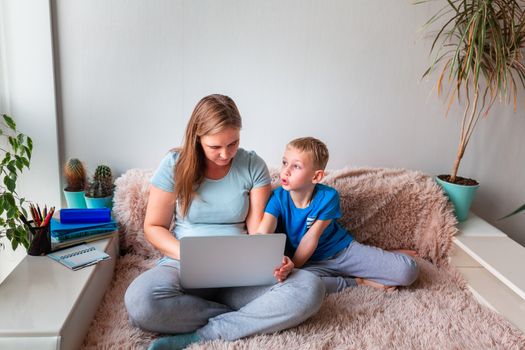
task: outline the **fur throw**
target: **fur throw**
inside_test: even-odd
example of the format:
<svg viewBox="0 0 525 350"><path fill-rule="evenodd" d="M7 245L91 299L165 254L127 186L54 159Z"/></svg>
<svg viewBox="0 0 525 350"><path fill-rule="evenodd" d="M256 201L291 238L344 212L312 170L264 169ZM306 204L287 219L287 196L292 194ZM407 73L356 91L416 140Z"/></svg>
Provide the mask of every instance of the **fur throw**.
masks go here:
<svg viewBox="0 0 525 350"><path fill-rule="evenodd" d="M440 188L430 177L419 172L405 170L358 168L329 172L323 182L339 191L343 216L340 221L360 242L386 249L414 249L424 258L438 265L446 264L450 249L452 236L457 232L455 216ZM153 172L142 170L132 169L117 179L113 211L115 218L120 223L121 241L121 250L148 257L159 257L159 252L144 239L143 226L149 191L149 180ZM276 186L278 182L278 172L272 168L272 186Z"/></svg>
<svg viewBox="0 0 525 350"><path fill-rule="evenodd" d="M421 271L420 277L412 286L388 293L362 286L347 289L342 292L328 296L318 314L297 327L274 334L253 336L233 342L215 341L192 345L191 349L368 349L386 348L409 349L521 349L525 348L525 336L502 317L477 303L468 290L464 280L448 263L452 237L456 232L456 221L451 208L440 189L431 178L418 172L396 169L381 169L359 168L329 172L324 182L340 191L343 216L340 221L359 241L387 249L410 248L417 250L422 258L417 258ZM125 291L133 279L147 269L153 266L160 255L144 238L143 228L151 171L134 169L127 172L116 180L114 215L119 224L121 256L117 263L114 277L84 341L82 349L145 349L158 334L145 332L129 324L123 300ZM277 184L278 172L272 171L273 186Z"/></svg>

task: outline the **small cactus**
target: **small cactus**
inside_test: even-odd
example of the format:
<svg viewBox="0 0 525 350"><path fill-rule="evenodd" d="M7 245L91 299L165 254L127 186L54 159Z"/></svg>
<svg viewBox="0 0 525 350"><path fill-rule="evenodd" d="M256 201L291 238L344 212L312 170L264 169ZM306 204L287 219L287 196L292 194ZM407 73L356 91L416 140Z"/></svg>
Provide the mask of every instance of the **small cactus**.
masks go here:
<svg viewBox="0 0 525 350"><path fill-rule="evenodd" d="M113 178L111 170L108 166L104 165L98 165L93 176L93 181L90 182L86 191L86 196L94 198L100 198L110 196L113 192L114 187L113 182Z"/></svg>
<svg viewBox="0 0 525 350"><path fill-rule="evenodd" d="M65 190L74 192L81 191L85 190L86 180L86 172L85 168L83 164L80 160L75 158L71 158L65 163L64 168L64 174L66 182L66 186Z"/></svg>
<svg viewBox="0 0 525 350"><path fill-rule="evenodd" d="M104 165L98 165L95 171L94 178L95 181L99 181L108 183L112 183L112 174L111 170L108 166Z"/></svg>

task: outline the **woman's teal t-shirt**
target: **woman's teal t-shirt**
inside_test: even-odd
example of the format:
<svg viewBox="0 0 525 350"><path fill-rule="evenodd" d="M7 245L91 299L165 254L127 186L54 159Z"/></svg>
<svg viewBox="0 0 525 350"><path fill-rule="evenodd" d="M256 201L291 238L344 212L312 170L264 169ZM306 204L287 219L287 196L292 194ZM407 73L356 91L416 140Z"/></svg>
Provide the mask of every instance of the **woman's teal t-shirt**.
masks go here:
<svg viewBox="0 0 525 350"><path fill-rule="evenodd" d="M175 214L176 219L174 233L177 239L187 236L234 235L247 233L245 222L249 207L249 193L251 189L264 186L270 184L271 180L268 169L264 161L254 152L239 148L232 162L231 168L226 176L218 180L205 179L196 191L196 195L190 205L187 215L182 217L177 203ZM170 151L163 159L151 180L151 185L168 192L174 192L174 169L179 153Z"/></svg>

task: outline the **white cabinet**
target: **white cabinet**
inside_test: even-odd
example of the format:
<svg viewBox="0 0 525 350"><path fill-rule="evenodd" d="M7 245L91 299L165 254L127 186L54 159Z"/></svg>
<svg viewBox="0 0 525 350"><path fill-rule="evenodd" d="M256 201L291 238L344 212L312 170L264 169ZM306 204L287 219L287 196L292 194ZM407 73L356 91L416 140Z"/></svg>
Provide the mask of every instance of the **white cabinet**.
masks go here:
<svg viewBox="0 0 525 350"><path fill-rule="evenodd" d="M456 267L468 282L469 288L479 301L502 315L525 333L525 248L511 239L502 232L475 215L471 213L467 221L459 225L459 233L454 237L451 264Z"/></svg>
<svg viewBox="0 0 525 350"><path fill-rule="evenodd" d="M90 245L107 252L112 258L80 270L74 271L47 257L25 256L22 260L0 285L0 350L48 349L59 350L79 349L105 292L112 278L118 253L118 237L116 233L112 237L89 243Z"/></svg>

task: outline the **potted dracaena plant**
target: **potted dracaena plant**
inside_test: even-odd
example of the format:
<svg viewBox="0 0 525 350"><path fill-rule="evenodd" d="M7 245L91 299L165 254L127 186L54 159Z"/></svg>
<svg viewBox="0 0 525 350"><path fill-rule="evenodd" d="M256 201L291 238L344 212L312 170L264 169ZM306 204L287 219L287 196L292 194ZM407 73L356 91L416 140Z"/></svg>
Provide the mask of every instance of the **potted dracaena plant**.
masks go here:
<svg viewBox="0 0 525 350"><path fill-rule="evenodd" d="M29 246L29 234L28 229L21 218L21 214L27 217L27 213L23 206L25 199L19 196L16 188L19 177L25 168L29 169L31 156L33 147L32 139L17 130L15 121L9 116L3 113L0 125L0 134L2 141L0 148L0 153L3 157L0 163L0 171L2 179L0 186L0 237L5 236L11 243L13 251L21 244L27 249Z"/></svg>
<svg viewBox="0 0 525 350"><path fill-rule="evenodd" d="M438 95L442 95L444 86L446 86L447 115L455 100L463 99L464 108L461 121L460 140L451 174L437 176L436 180L443 188L453 203L459 221L466 220L473 197L479 185L477 181L458 176L458 170L466 148L481 117L487 116L491 108L497 100L507 104L512 100L516 111L518 85L525 86L525 66L522 53L525 46L525 12L521 1L510 0L447 0L444 5L425 25L426 29L437 22L441 23L436 33L430 51L435 57L429 67L424 73L423 78L438 70L437 85ZM430 0L415 1L416 4L429 2Z"/></svg>
<svg viewBox="0 0 525 350"><path fill-rule="evenodd" d="M112 208L113 193L114 189L113 178L111 170L107 165L98 165L92 179L88 185L85 194L86 203L88 208L104 208L102 207Z"/></svg>
<svg viewBox="0 0 525 350"><path fill-rule="evenodd" d="M67 205L70 208L86 208L86 203L84 197L87 179L85 166L83 164L79 159L71 158L64 164L64 177L66 181L66 186L63 191L66 199Z"/></svg>

